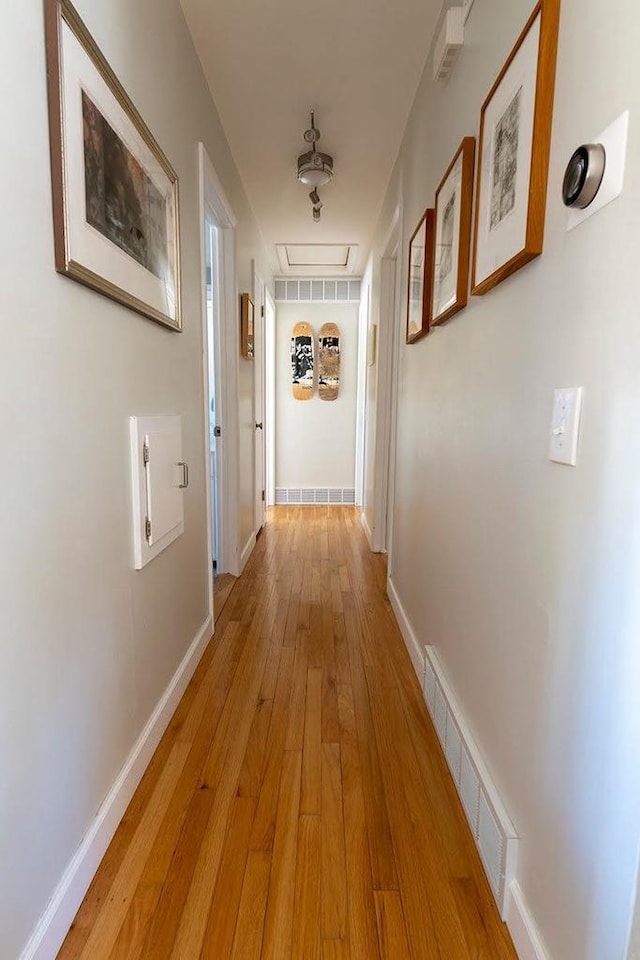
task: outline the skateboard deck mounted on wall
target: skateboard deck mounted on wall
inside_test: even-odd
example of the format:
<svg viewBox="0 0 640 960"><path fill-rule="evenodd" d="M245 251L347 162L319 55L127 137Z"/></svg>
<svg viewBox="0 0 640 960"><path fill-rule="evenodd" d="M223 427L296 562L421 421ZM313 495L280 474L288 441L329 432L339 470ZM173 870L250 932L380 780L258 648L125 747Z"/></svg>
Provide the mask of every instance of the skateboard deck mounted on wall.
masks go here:
<svg viewBox="0 0 640 960"><path fill-rule="evenodd" d="M320 398L328 401L338 398L340 378L340 334L338 326L334 323L326 323L321 328L319 336L318 374L319 380L319 394Z"/></svg>
<svg viewBox="0 0 640 960"><path fill-rule="evenodd" d="M309 324L302 322L295 325L292 332L291 347L292 381L292 390L294 398L298 400L306 400L312 398L314 386L314 340L313 331Z"/></svg>

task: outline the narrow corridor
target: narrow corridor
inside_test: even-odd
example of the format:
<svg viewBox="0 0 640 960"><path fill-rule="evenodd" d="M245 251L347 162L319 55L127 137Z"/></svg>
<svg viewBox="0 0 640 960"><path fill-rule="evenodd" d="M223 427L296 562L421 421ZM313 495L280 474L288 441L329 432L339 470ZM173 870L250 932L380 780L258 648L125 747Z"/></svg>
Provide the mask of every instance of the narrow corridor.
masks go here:
<svg viewBox="0 0 640 960"><path fill-rule="evenodd" d="M215 639L211 642L110 847L61 950L58 960L225 960L229 958L283 960L514 960L515 952L494 903L385 592L385 559L369 552L355 509L340 507L281 507L274 509L245 572L234 586L217 620Z"/></svg>

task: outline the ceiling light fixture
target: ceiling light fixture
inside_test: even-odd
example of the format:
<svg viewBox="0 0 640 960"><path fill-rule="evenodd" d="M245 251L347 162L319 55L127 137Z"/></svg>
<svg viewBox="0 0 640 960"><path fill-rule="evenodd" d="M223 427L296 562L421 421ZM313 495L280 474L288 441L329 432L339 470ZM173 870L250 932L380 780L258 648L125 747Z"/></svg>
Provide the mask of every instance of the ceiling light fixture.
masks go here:
<svg viewBox="0 0 640 960"><path fill-rule="evenodd" d="M320 132L315 126L314 112L311 112L311 127L304 132L304 140L312 145L312 149L298 157L297 164L297 178L303 183L313 187L324 186L333 179L333 158L329 155L316 150L316 144L320 137Z"/></svg>

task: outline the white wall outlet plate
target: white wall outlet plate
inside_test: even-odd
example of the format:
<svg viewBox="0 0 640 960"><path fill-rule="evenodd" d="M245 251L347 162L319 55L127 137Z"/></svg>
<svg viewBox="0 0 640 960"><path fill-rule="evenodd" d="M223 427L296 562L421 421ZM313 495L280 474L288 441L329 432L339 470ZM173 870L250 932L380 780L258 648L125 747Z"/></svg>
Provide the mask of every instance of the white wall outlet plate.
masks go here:
<svg viewBox="0 0 640 960"><path fill-rule="evenodd" d="M575 208L570 208L568 212L567 230L571 230L615 199L621 194L623 189L629 124L629 112L625 111L620 117L598 136L592 142L602 144L606 153L606 166L600 189L591 204L583 209Z"/></svg>
<svg viewBox="0 0 640 960"><path fill-rule="evenodd" d="M554 462L575 466L577 462L577 454L582 398L582 387L577 387L555 389L554 394L554 401L549 444L549 459Z"/></svg>

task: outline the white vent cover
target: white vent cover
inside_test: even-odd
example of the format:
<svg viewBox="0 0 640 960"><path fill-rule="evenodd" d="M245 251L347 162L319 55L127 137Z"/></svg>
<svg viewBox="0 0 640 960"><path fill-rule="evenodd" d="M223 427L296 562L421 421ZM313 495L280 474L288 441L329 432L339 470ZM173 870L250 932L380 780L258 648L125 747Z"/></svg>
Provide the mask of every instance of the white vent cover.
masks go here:
<svg viewBox="0 0 640 960"><path fill-rule="evenodd" d="M464 43L464 32L465 10L461 5L449 9L446 13L441 31L434 45L433 66L433 75L435 80L444 81L448 79L454 67Z"/></svg>
<svg viewBox="0 0 640 960"><path fill-rule="evenodd" d="M326 504L355 505L355 488L276 488L275 495L275 505L294 504L303 505Z"/></svg>
<svg viewBox="0 0 640 960"><path fill-rule="evenodd" d="M342 280L326 279L307 279L293 280L281 278L275 280L275 301L304 302L360 302L361 281L357 279Z"/></svg>
<svg viewBox="0 0 640 960"><path fill-rule="evenodd" d="M427 646L425 650L425 669L423 689L426 703L442 746L497 903L503 919L506 919L507 893L511 879L515 877L518 838L474 742L464 724L433 647Z"/></svg>

